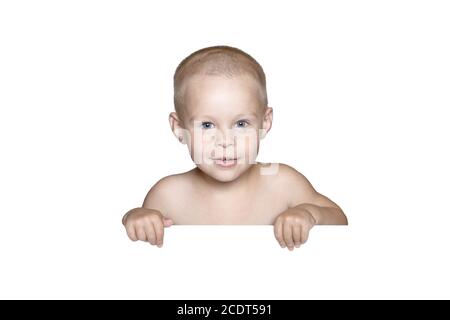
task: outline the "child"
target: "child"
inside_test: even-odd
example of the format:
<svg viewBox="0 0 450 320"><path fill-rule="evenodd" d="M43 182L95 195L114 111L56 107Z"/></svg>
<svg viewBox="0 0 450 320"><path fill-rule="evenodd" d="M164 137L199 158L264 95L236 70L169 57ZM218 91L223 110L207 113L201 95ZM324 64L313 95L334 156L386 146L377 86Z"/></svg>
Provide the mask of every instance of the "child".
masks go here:
<svg viewBox="0 0 450 320"><path fill-rule="evenodd" d="M153 245L162 246L164 228L174 224L223 224L274 225L274 233L281 247L291 250L306 242L310 229L317 224L347 224L346 217L338 205L316 191L303 175L288 165L255 162L259 149L259 142L270 130L272 123L272 108L268 106L264 71L257 61L246 53L236 48L225 46L215 46L196 51L183 60L176 70L174 77L174 96L175 112L170 113L169 120L172 131L180 142L187 145L190 155L196 166L193 170L161 178L148 192L142 207L129 210L122 219L130 240L148 241Z"/></svg>

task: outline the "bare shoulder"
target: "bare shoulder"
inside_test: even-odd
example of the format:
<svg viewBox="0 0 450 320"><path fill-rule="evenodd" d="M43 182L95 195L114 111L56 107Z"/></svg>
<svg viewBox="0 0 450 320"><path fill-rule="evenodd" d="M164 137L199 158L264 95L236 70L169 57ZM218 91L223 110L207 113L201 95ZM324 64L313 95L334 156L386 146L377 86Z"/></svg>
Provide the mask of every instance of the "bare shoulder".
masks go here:
<svg viewBox="0 0 450 320"><path fill-rule="evenodd" d="M286 164L282 163L264 163L258 162L259 171L259 175L264 178L270 180L275 183L286 186L307 188L311 186L312 187L306 177L294 168Z"/></svg>
<svg viewBox="0 0 450 320"><path fill-rule="evenodd" d="M147 194L142 207L159 210L163 215L167 216L172 210L173 204L178 202L180 196L185 194L190 185L189 183L190 171L171 175L162 178L153 185Z"/></svg>
<svg viewBox="0 0 450 320"><path fill-rule="evenodd" d="M279 178L282 183L290 187L303 189L303 191L307 191L311 192L315 190L314 189L311 184L305 176L293 167L286 164L280 163L279 166Z"/></svg>
<svg viewBox="0 0 450 320"><path fill-rule="evenodd" d="M317 192L308 179L300 172L296 169L286 164L279 163L277 173L274 177L276 187L281 189L289 207L291 207L303 203L312 203L332 206L336 206L331 200Z"/></svg>

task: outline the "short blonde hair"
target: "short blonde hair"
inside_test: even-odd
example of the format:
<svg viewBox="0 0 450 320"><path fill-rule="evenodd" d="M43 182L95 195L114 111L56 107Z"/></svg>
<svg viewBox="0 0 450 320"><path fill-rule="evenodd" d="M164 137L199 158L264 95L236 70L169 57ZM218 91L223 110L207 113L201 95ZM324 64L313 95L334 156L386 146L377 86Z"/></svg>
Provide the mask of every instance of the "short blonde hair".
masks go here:
<svg viewBox="0 0 450 320"><path fill-rule="evenodd" d="M178 66L174 75L174 103L176 111L179 115L184 105L184 85L187 79L194 75L212 75L225 76L231 78L238 75L248 75L255 79L260 87L262 108L265 108L268 104L266 85L266 78L262 67L255 59L248 54L238 48L227 46L213 46L204 48L194 52L185 58Z"/></svg>

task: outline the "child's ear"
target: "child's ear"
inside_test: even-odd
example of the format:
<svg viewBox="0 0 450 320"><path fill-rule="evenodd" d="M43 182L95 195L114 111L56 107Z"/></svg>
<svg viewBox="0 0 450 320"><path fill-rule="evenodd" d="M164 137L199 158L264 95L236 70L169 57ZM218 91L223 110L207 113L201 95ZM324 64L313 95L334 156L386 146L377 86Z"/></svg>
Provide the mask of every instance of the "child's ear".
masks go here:
<svg viewBox="0 0 450 320"><path fill-rule="evenodd" d="M270 130L272 125L273 117L273 110L272 108L267 106L265 110L264 116L263 119L262 130L260 130L260 139L263 139L267 134Z"/></svg>
<svg viewBox="0 0 450 320"><path fill-rule="evenodd" d="M182 126L182 123L177 113L172 111L169 115L169 121L171 129L176 138L178 139L180 143L185 144L185 133L184 135L185 130Z"/></svg>

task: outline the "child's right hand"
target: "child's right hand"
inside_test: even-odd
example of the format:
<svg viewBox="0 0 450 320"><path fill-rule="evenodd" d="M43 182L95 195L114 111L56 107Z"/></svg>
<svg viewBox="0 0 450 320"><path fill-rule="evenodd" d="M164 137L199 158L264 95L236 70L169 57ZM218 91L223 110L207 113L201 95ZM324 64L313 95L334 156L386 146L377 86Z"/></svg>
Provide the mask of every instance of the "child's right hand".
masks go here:
<svg viewBox="0 0 450 320"><path fill-rule="evenodd" d="M169 227L173 224L173 220L163 217L160 211L152 209L142 208L135 208L126 213L122 221L126 229L127 234L130 239L134 241L140 240L143 241L147 241L151 244L159 247L163 246L164 227Z"/></svg>

